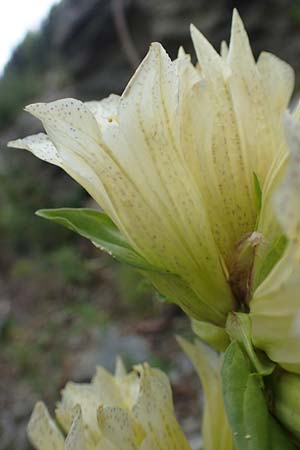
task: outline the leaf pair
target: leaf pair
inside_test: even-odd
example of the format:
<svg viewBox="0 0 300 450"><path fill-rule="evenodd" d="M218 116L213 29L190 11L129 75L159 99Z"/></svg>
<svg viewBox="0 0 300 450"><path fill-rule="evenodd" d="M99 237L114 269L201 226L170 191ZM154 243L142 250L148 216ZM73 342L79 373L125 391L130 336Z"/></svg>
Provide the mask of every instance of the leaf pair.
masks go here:
<svg viewBox="0 0 300 450"><path fill-rule="evenodd" d="M289 437L269 412L265 395L262 376L252 370L251 362L243 352L239 343L235 341L230 344L225 354L222 370L223 395L225 406L229 422L231 426L237 450L296 450Z"/></svg>

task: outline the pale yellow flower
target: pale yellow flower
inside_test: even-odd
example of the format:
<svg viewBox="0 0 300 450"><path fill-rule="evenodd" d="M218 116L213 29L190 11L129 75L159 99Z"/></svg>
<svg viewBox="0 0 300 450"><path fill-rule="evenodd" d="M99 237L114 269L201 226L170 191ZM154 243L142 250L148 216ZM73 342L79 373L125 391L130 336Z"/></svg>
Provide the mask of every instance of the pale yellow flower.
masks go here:
<svg viewBox="0 0 300 450"><path fill-rule="evenodd" d="M56 410L56 419L63 432L50 416L44 404L40 402L36 405L28 426L28 435L31 442L37 450L171 450L190 450L189 445L174 415L171 389L168 379L160 370L151 368L146 364L137 366L133 372L126 374L123 366L119 361L115 377L99 366L91 384L84 384L68 383L62 393L62 399Z"/></svg>
<svg viewBox="0 0 300 450"><path fill-rule="evenodd" d="M233 17L230 45L223 44L220 56L194 26L191 32L200 67L195 68L181 49L177 59L172 62L160 44L153 45L121 96L113 95L102 101L85 103L72 99L30 105L26 109L41 120L47 133L11 142L11 146L28 149L40 158L60 166L84 187L112 219L128 242L155 270L147 272L148 277L162 294L178 304L193 318L223 327L230 311L248 311L250 305L254 342L278 363L300 370L300 350L295 348L298 337L291 325L293 314L299 315L298 303L290 288L283 290L278 287L277 273L285 270L291 248L297 248L283 215L274 205L273 198L284 177L289 153L281 118L289 103L294 84L293 70L285 63L269 53L262 53L255 62L243 24L235 10ZM281 191L285 202L295 202L297 187ZM271 322L277 334L273 336Z"/></svg>

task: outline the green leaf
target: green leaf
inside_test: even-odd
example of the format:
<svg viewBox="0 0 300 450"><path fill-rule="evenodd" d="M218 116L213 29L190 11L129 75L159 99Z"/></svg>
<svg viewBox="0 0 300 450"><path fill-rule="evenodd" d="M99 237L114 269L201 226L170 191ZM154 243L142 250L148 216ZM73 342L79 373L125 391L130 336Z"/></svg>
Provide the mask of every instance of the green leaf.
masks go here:
<svg viewBox="0 0 300 450"><path fill-rule="evenodd" d="M290 438L273 418L268 410L266 398L264 393L263 380L262 376L257 373L251 373L251 367L250 360L243 352L238 342L235 341L230 344L225 354L221 373L222 377L223 393L224 402L227 415L234 437L237 450L296 450Z"/></svg>
<svg viewBox="0 0 300 450"><path fill-rule="evenodd" d="M248 450L270 450L271 448L270 444L269 423L269 414L264 394L262 388L262 382L261 377L257 374L251 374L248 378L247 385L244 393L243 404L243 418L244 422L245 438L248 442Z"/></svg>
<svg viewBox="0 0 300 450"><path fill-rule="evenodd" d="M264 376L269 375L274 371L275 365L272 361L268 359L264 353L254 348L252 343L251 336L251 320L249 314L241 313L229 313L226 324L226 330L232 340L239 342L247 354L257 373Z"/></svg>
<svg viewBox="0 0 300 450"><path fill-rule="evenodd" d="M159 271L156 267L149 265L145 259L136 252L128 243L121 234L118 229L108 216L104 213L93 209L62 208L60 209L43 209L36 212L37 215L44 218L64 226L73 231L90 240L95 246L100 248L108 253L119 261L143 270L147 270Z"/></svg>
<svg viewBox="0 0 300 450"><path fill-rule="evenodd" d="M259 212L260 212L262 204L262 192L259 180L255 172L253 172L254 187L256 203L256 206Z"/></svg>
<svg viewBox="0 0 300 450"><path fill-rule="evenodd" d="M243 410L244 394L247 387L248 378L250 374L250 366L241 349L237 342L232 342L225 353L224 360L221 372L222 379L224 403L228 418L234 437L237 450L249 450L248 441L245 437L247 434L244 424L244 412Z"/></svg>
<svg viewBox="0 0 300 450"><path fill-rule="evenodd" d="M194 319L193 318L191 322L193 331L200 339L208 344L216 350L220 352L224 352L228 346L230 342L229 336L224 328L210 323L208 322L200 321Z"/></svg>

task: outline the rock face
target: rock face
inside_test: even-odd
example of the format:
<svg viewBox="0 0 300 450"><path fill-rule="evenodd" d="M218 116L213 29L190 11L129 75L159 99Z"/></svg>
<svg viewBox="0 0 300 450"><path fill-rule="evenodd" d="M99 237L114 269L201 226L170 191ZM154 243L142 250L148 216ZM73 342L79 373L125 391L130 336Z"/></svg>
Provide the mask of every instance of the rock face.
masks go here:
<svg viewBox="0 0 300 450"><path fill-rule="evenodd" d="M276 0L255 1L239 0L218 0L208 2L203 0L65 0L54 8L44 24L36 47L41 49L35 53L40 56L40 69L45 73L59 75L54 84L65 86L72 86L75 94L86 99L105 96L110 92L120 92L130 77L133 67L145 54L151 41L161 41L173 58L181 44L189 51L191 47L188 25L192 22L202 30L217 47L222 39L228 39L232 8L236 6L244 20L250 35L256 56L263 49L272 52L285 59L300 72L300 42L298 38L300 26L300 5L298 1ZM8 70L15 68L21 71L34 62L24 57L26 46L20 45L8 66Z"/></svg>
<svg viewBox="0 0 300 450"><path fill-rule="evenodd" d="M0 79L0 130L5 130L14 123L13 132L2 134L3 141L14 135L37 131L31 120L22 118L20 123L16 120L24 105L36 101L48 101L67 96L72 96L86 100L103 98L112 92L121 93L132 74L134 69L144 56L151 42L158 41L164 45L171 57L175 57L179 46L183 45L185 50L194 54L189 33L189 23L194 23L217 48L223 39L229 39L231 16L233 7L237 7L246 25L254 52L256 57L263 50L274 53L291 64L300 75L300 42L298 38L300 29L300 4L298 0L254 0L250 2L245 0L162 0L63 0L54 7L38 33L30 33L16 50L6 68L3 79ZM299 88L299 75L296 87Z"/></svg>

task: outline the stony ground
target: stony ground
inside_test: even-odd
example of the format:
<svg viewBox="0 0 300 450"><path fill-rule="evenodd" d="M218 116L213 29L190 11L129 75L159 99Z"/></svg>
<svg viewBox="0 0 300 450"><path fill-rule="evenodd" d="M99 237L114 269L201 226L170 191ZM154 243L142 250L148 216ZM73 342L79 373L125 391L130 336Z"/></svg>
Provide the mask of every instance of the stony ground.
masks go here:
<svg viewBox="0 0 300 450"><path fill-rule="evenodd" d="M116 356L121 355L128 368L138 362L146 361L168 372L172 384L177 415L194 448L200 448L200 425L201 403L200 384L190 363L180 350L174 338L174 334L190 335L189 324L186 318L173 306L160 303L150 289L131 271L115 264L111 265L107 257L93 252L85 272L86 278L78 281L73 273L69 280L59 280L56 265L40 269L41 261L19 261L0 282L1 308L0 312L1 342L0 367L1 378L0 401L0 450L26 450L31 448L26 439L25 428L34 404L39 399L44 400L52 412L59 397L59 391L69 379L81 382L90 380L98 363L113 371Z"/></svg>

